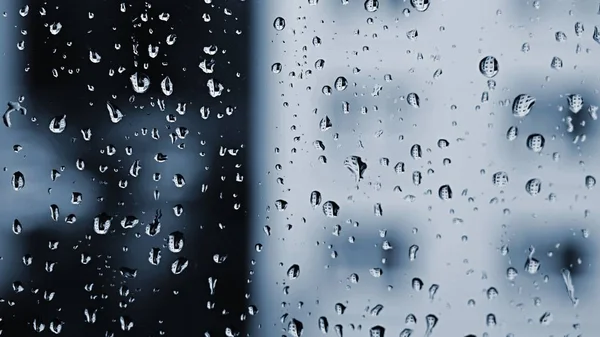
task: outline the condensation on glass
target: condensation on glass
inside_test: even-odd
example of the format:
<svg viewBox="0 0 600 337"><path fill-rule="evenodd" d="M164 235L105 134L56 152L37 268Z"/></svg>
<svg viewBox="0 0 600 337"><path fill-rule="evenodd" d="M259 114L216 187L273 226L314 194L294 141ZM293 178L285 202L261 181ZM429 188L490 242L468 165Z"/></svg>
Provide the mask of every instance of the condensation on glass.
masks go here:
<svg viewBox="0 0 600 337"><path fill-rule="evenodd" d="M593 314L598 306L595 227L596 177L600 164L597 154L598 67L593 56L600 51L600 34L597 25L598 4L590 1L567 3L544 1L470 1L297 0L254 3L254 144L253 242L252 309L259 312L249 323L254 335L307 335L330 334L353 336L576 336L593 334L597 327Z"/></svg>

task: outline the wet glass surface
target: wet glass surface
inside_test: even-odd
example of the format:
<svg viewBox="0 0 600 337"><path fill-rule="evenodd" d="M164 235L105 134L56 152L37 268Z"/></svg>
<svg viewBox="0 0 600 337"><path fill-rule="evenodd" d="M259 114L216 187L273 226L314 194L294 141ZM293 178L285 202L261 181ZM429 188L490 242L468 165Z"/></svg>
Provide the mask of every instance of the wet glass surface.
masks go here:
<svg viewBox="0 0 600 337"><path fill-rule="evenodd" d="M0 26L3 113L1 194L0 297L2 334L7 336L44 334L106 336L314 336L438 336L493 337L593 335L598 327L594 315L597 302L596 179L600 165L597 154L598 83L596 54L599 49L598 4L590 1L295 0L93 1L10 1L3 2Z"/></svg>

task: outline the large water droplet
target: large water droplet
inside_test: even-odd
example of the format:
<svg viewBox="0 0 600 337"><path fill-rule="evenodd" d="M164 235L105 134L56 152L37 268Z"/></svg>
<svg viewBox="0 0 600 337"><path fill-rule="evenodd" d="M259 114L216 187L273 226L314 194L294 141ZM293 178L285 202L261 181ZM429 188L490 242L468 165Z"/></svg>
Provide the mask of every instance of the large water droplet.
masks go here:
<svg viewBox="0 0 600 337"><path fill-rule="evenodd" d="M132 85L133 90L137 93L141 94L145 93L148 89L150 85L150 79L146 74L136 72L130 76L130 80Z"/></svg>
<svg viewBox="0 0 600 337"><path fill-rule="evenodd" d="M285 27L286 26L286 22L284 18L280 17L278 17L274 20L273 25L273 27L278 31L282 31Z"/></svg>

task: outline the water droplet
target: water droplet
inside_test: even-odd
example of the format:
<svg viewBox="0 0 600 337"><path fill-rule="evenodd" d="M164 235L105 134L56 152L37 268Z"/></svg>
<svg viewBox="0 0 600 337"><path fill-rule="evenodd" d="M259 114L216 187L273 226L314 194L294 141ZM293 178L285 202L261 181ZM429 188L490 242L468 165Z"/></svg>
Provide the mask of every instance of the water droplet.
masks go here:
<svg viewBox="0 0 600 337"><path fill-rule="evenodd" d="M567 37L565 33L561 31L559 31L555 33L555 40L558 42L562 42L567 41Z"/></svg>
<svg viewBox="0 0 600 337"><path fill-rule="evenodd" d="M416 291L421 291L423 287L423 281L419 278L413 278L411 282L412 286L412 288Z"/></svg>
<svg viewBox="0 0 600 337"><path fill-rule="evenodd" d="M563 62L561 58L555 56L555 57L552 58L550 67L557 70L559 70L563 68Z"/></svg>
<svg viewBox="0 0 600 337"><path fill-rule="evenodd" d="M348 85L348 82L346 78L341 76L335 80L334 86L338 91L342 91L346 89Z"/></svg>
<svg viewBox="0 0 600 337"><path fill-rule="evenodd" d="M410 154L413 159L417 160L422 158L422 149L420 145L419 144L415 144L411 146L410 150Z"/></svg>
<svg viewBox="0 0 600 337"><path fill-rule="evenodd" d="M561 268L561 273L569 298L574 306L578 306L579 300L575 295L575 289L572 281L571 274L569 270L565 268L563 268L562 270Z"/></svg>
<svg viewBox="0 0 600 337"><path fill-rule="evenodd" d="M594 176L589 175L585 177L585 185L588 189L592 189L596 184L596 180Z"/></svg>
<svg viewBox="0 0 600 337"><path fill-rule="evenodd" d="M384 308L384 306L380 304L376 304L370 311L370 315L373 316L378 316Z"/></svg>
<svg viewBox="0 0 600 337"><path fill-rule="evenodd" d="M413 332L413 330L409 328L405 328L400 332L399 337L411 337Z"/></svg>
<svg viewBox="0 0 600 337"><path fill-rule="evenodd" d="M17 172L14 172L11 178L11 184L14 190L18 191L24 188L25 184L25 179L24 174L19 171L15 171Z"/></svg>
<svg viewBox="0 0 600 337"><path fill-rule="evenodd" d="M377 325L378 326L374 326L369 329L369 337L385 337L385 328L381 326Z"/></svg>
<svg viewBox="0 0 600 337"><path fill-rule="evenodd" d="M289 334L293 337L301 337L303 332L303 324L299 321L295 319L292 319L288 324L288 328L287 330Z"/></svg>
<svg viewBox="0 0 600 337"><path fill-rule="evenodd" d="M89 51L89 59L92 63L96 64L101 62L101 57L97 52L93 51Z"/></svg>
<svg viewBox="0 0 600 337"><path fill-rule="evenodd" d="M338 205L338 204L333 201L327 201L323 204L322 208L323 212L326 216L330 218L334 218L338 216L339 210L340 209Z"/></svg>
<svg viewBox="0 0 600 337"><path fill-rule="evenodd" d="M409 93L406 98L407 103L411 106L415 108L419 108L420 106L420 100L419 96L415 93Z"/></svg>
<svg viewBox="0 0 600 337"><path fill-rule="evenodd" d="M187 258L183 257L179 257L172 263L171 268L171 272L176 275L180 274L187 268L189 264L189 260Z"/></svg>
<svg viewBox="0 0 600 337"><path fill-rule="evenodd" d="M452 197L452 191L449 185L442 185L439 189L438 194L441 200L450 200Z"/></svg>
<svg viewBox="0 0 600 337"><path fill-rule="evenodd" d="M273 27L278 31L282 31L285 27L286 26L286 22L284 18L280 17L278 17L274 20L273 25Z"/></svg>
<svg viewBox="0 0 600 337"><path fill-rule="evenodd" d="M310 195L310 203L313 208L314 208L318 207L321 203L322 197L321 198L321 193L318 191L312 191Z"/></svg>
<svg viewBox="0 0 600 337"><path fill-rule="evenodd" d="M280 211L284 211L287 207L288 205L287 201L286 201L282 199L277 199L274 204L276 209L276 210Z"/></svg>
<svg viewBox="0 0 600 337"><path fill-rule="evenodd" d="M165 96L169 96L173 93L174 87L173 89L173 84L169 76L166 76L161 82L161 87L162 91Z"/></svg>
<svg viewBox="0 0 600 337"><path fill-rule="evenodd" d="M169 34L166 39L167 46L168 45L172 45L176 42L177 36L176 34Z"/></svg>
<svg viewBox="0 0 600 337"><path fill-rule="evenodd" d="M13 233L17 235L22 233L23 228L21 223L18 219L14 219L13 223L12 228Z"/></svg>
<svg viewBox="0 0 600 337"><path fill-rule="evenodd" d="M577 113L583 108L584 102L582 96L578 94L572 94L567 96L567 100L570 112Z"/></svg>
<svg viewBox="0 0 600 337"><path fill-rule="evenodd" d="M372 268L368 270L372 277L378 278L382 276L383 272L384 271L380 268Z"/></svg>
<svg viewBox="0 0 600 337"><path fill-rule="evenodd" d="M437 293L439 289L439 285L437 284L432 284L429 289L428 294L429 292L429 298L432 302L434 300L435 296Z"/></svg>
<svg viewBox="0 0 600 337"><path fill-rule="evenodd" d="M346 309L346 307L342 304L340 303L336 303L334 307L336 314L341 315L343 315Z"/></svg>
<svg viewBox="0 0 600 337"><path fill-rule="evenodd" d="M29 12L29 7L30 6L26 5L19 10L19 14L23 17L27 16Z"/></svg>
<svg viewBox="0 0 600 337"><path fill-rule="evenodd" d="M376 12L379 8L380 5L379 0L366 0L364 4L364 7L366 11L372 13L372 12Z"/></svg>
<svg viewBox="0 0 600 337"><path fill-rule="evenodd" d="M175 174L172 180L174 184L177 188L182 188L186 183L185 178L180 174Z"/></svg>
<svg viewBox="0 0 600 337"><path fill-rule="evenodd" d="M518 133L518 128L515 126L511 126L507 131L506 136L507 140L512 141L513 141L518 137L519 131Z"/></svg>
<svg viewBox="0 0 600 337"><path fill-rule="evenodd" d="M425 334L426 336L430 336L432 334L433 330L436 326L438 322L438 317L432 314L428 314L425 318L426 318L426 330Z"/></svg>
<svg viewBox="0 0 600 337"><path fill-rule="evenodd" d="M515 280L518 275L518 271L513 267L509 267L506 272L507 279L511 281Z"/></svg>
<svg viewBox="0 0 600 337"><path fill-rule="evenodd" d="M584 31L584 27L583 23L579 22L576 22L574 26L574 30L577 37L581 37L583 35Z"/></svg>
<svg viewBox="0 0 600 337"><path fill-rule="evenodd" d="M536 196L537 195L541 192L542 182L539 178L534 178L529 180L526 184L525 188L528 194L532 196Z"/></svg>
<svg viewBox="0 0 600 337"><path fill-rule="evenodd" d="M545 325L549 325L553 320L553 315L549 312L545 312L541 317L539 321L540 321L540 324Z"/></svg>
<svg viewBox="0 0 600 337"><path fill-rule="evenodd" d="M276 74L278 74L282 71L282 67L283 68L281 63L274 63L271 67L271 71Z"/></svg>
<svg viewBox="0 0 600 337"><path fill-rule="evenodd" d="M535 104L536 100L533 96L526 94L519 94L514 100L512 110L514 117L524 117L528 115Z"/></svg>
<svg viewBox="0 0 600 337"><path fill-rule="evenodd" d="M415 29L411 30L409 30L406 35L409 40L412 41L416 41L419 35L417 30Z"/></svg>
<svg viewBox="0 0 600 337"><path fill-rule="evenodd" d="M116 124L117 123L121 121L124 116L120 110L114 105L111 102L107 101L106 104L109 115L111 122Z"/></svg>
<svg viewBox="0 0 600 337"><path fill-rule="evenodd" d="M136 93L141 94L145 93L148 89L150 85L150 79L146 74L136 72L130 76L130 79L132 86L133 89Z"/></svg>
<svg viewBox="0 0 600 337"><path fill-rule="evenodd" d="M168 246L169 250L173 253L180 253L182 250L184 246L184 235L182 232L176 231L169 234L168 239Z"/></svg>
<svg viewBox="0 0 600 337"><path fill-rule="evenodd" d="M499 171L499 172L494 173L492 177L493 184L498 187L503 187L507 185L509 181L509 178L507 173L503 171Z"/></svg>
<svg viewBox="0 0 600 337"><path fill-rule="evenodd" d="M410 3L413 8L419 12L424 12L429 8L430 4L430 0L410 0Z"/></svg>
<svg viewBox="0 0 600 337"><path fill-rule="evenodd" d="M491 287L486 291L486 295L489 300L496 298L498 296L498 292L496 288L492 287Z"/></svg>
<svg viewBox="0 0 600 337"><path fill-rule="evenodd" d="M61 116L53 117L49 125L49 129L52 133L59 134L63 132L66 128L67 124L66 119L66 115Z"/></svg>
<svg viewBox="0 0 600 337"><path fill-rule="evenodd" d="M344 337L343 330L343 326L340 324L338 324L334 326L334 330L336 334L337 337ZM344 1L348 1L346 0L341 0Z"/></svg>
<svg viewBox="0 0 600 337"><path fill-rule="evenodd" d="M58 35L62 28L62 24L59 22L57 23L55 23L51 24L49 28L52 35Z"/></svg>
<svg viewBox="0 0 600 337"><path fill-rule="evenodd" d="M482 75L483 75L488 78L492 78L496 76L498 74L499 70L499 63L497 59L493 56L487 56L480 61L479 65L479 69Z"/></svg>
<svg viewBox="0 0 600 337"><path fill-rule="evenodd" d="M489 327L493 327L497 325L496 315L489 313L486 317L486 325Z"/></svg>
<svg viewBox="0 0 600 337"><path fill-rule="evenodd" d="M409 248L409 261L413 261L416 260L417 256L417 253L419 249L419 246L417 245L411 245Z"/></svg>
<svg viewBox="0 0 600 337"><path fill-rule="evenodd" d="M326 131L330 129L333 125L329 117L328 116L324 116L320 121L319 123L319 127L321 131Z"/></svg>
<svg viewBox="0 0 600 337"><path fill-rule="evenodd" d="M594 29L592 39L598 43L600 43L600 30L597 25L596 27L595 25Z"/></svg>
<svg viewBox="0 0 600 337"><path fill-rule="evenodd" d="M367 167L366 163L363 162L361 157L355 156L351 156L347 158L346 158L344 162L344 166L353 174L355 181L355 183L358 183L363 177L363 175Z"/></svg>
<svg viewBox="0 0 600 337"><path fill-rule="evenodd" d="M540 134L531 134L527 139L527 147L532 151L536 153L538 153L542 151L544 147L545 143L545 138Z"/></svg>
<svg viewBox="0 0 600 337"><path fill-rule="evenodd" d="M318 325L319 329L323 334L327 334L329 330L329 323L326 317L322 316L318 318Z"/></svg>
<svg viewBox="0 0 600 337"><path fill-rule="evenodd" d="M293 264L293 265L289 267L287 271L287 275L290 280L293 280L298 278L300 274L300 269L299 265L295 264Z"/></svg>

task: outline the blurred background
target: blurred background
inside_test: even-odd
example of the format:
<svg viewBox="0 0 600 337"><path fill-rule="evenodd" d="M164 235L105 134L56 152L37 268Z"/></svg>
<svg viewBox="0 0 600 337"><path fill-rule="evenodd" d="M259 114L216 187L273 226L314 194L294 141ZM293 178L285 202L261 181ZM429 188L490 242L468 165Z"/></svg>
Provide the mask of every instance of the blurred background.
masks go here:
<svg viewBox="0 0 600 337"><path fill-rule="evenodd" d="M252 200L259 215L251 227L254 240L263 244L252 285L261 311L251 329L260 334L274 334L278 329L293 336L301 322L306 335L322 332L355 335L479 336L584 336L599 328L592 315L598 299L596 285L595 189L598 97L595 55L600 40L594 26L598 8L595 2L509 1L464 2L436 1L306 1L272 2L253 16L253 46L257 47L254 103L257 152L254 178L261 184ZM339 207L336 217L327 217L322 205L333 200ZM299 265L299 277L289 279L288 268ZM319 191L321 205L315 205L312 191ZM365 165L347 164L356 155ZM281 211L277 200L285 200L288 206ZM271 229L271 236L265 235L264 225ZM337 303L346 307L341 315Z"/></svg>
<svg viewBox="0 0 600 337"><path fill-rule="evenodd" d="M247 239L247 129L248 103L247 64L249 10L244 2L212 4L208 1L169 2L165 1L108 1L87 3L64 1L12 1L4 3L3 48L3 99L16 110L9 114L10 127L2 126L4 166L2 252L2 332L7 335L59 334L71 336L81 333L97 336L129 335L150 336L195 334L244 334L245 304L248 262L245 250ZM25 184L14 189L11 177L19 171Z"/></svg>
<svg viewBox="0 0 600 337"><path fill-rule="evenodd" d="M600 34L594 25L599 5L593 2L512 1L460 2L417 0L292 0L108 1L84 3L69 0L4 2L1 26L4 115L2 210L5 215L0 254L2 318L0 328L5 336L44 334L110 336L183 336L191 333L214 336L335 334L339 337L358 335L491 336L584 336L600 328L595 321L597 267L596 206L598 80L594 55L599 50Z"/></svg>

